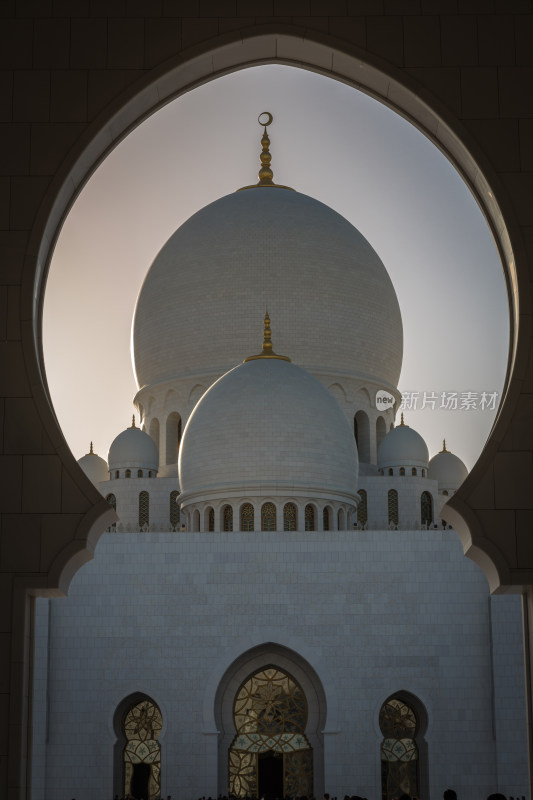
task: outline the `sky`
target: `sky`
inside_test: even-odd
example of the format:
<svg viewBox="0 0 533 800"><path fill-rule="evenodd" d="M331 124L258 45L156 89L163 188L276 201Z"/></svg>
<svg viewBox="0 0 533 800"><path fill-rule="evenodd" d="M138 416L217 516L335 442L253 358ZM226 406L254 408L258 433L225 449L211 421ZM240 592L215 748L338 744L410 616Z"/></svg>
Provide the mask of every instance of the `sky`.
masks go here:
<svg viewBox="0 0 533 800"><path fill-rule="evenodd" d="M404 358L399 387L404 396L405 421L426 439L431 457L442 448L442 439L472 469L490 432L502 392L508 356L509 327L508 302L502 268L489 228L466 184L441 152L407 121L377 101L340 82L302 69L274 65L250 68L212 81L173 101L142 123L115 148L86 184L65 221L52 258L45 295L43 329L45 367L52 401L65 437L77 459L89 451L89 442L104 459L115 436L130 425L136 388L131 359L131 324L137 296L148 268L168 237L192 214L210 202L258 179L261 131L256 116L266 109L275 116L269 129L274 180L320 200L344 216L369 240L388 270L398 297L404 325Z"/></svg>

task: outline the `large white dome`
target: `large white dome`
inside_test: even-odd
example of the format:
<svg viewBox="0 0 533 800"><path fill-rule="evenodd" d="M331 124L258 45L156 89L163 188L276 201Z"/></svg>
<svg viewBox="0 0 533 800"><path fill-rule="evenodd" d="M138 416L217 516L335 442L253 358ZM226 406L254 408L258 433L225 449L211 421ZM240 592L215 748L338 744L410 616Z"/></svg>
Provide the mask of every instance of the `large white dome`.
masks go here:
<svg viewBox="0 0 533 800"><path fill-rule="evenodd" d="M111 444L108 456L109 470L138 468L157 471L158 467L158 450L151 437L143 431L132 426L119 434Z"/></svg>
<svg viewBox="0 0 533 800"><path fill-rule="evenodd" d="M428 468L429 453L427 446L421 435L413 429L403 423L402 415L402 423L390 431L382 441L378 449L378 468L382 469L398 467L411 467Z"/></svg>
<svg viewBox="0 0 533 800"><path fill-rule="evenodd" d="M223 197L197 212L172 235L152 264L140 292L134 317L133 338L136 376L139 387L202 372L223 373L241 360L243 352L253 351L258 322L267 307L276 310L277 345L280 352L289 352L293 361L311 371L362 376L388 387L397 386L402 360L402 323L396 295L385 267L369 243L356 228L329 207L305 195L284 188L253 188Z"/></svg>
<svg viewBox="0 0 533 800"><path fill-rule="evenodd" d="M358 469L357 451L352 431L338 402L319 381L302 368L284 360L259 358L242 364L227 373L214 383L197 404L184 430L179 459L180 500L185 503L223 497L254 495L273 497L283 495L301 496L308 495L355 504Z"/></svg>
<svg viewBox="0 0 533 800"><path fill-rule="evenodd" d="M432 458L429 463L428 477L438 481L439 491L456 491L465 479L468 473L467 468L460 458L454 454L444 449Z"/></svg>
<svg viewBox="0 0 533 800"><path fill-rule="evenodd" d="M108 465L105 460L93 452L92 441L91 443L90 452L81 458L77 462L91 482L96 486L101 482L109 480L109 474Z"/></svg>

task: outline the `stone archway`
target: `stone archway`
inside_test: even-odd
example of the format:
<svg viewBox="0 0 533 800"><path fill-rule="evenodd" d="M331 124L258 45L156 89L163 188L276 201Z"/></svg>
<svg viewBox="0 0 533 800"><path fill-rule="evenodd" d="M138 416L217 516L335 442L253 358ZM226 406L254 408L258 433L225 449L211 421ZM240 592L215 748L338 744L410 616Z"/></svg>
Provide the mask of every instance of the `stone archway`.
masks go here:
<svg viewBox="0 0 533 800"><path fill-rule="evenodd" d="M22 330L4 349L6 395L23 400L27 423L24 441L7 452L21 481L18 503L6 505L8 512L21 517L7 522L5 560L9 647L5 648L6 673L18 676L9 705L9 730L3 738L9 745L9 779L4 771L1 777L15 798L25 795L28 710L26 700L30 673L31 595L66 593L71 576L90 556L100 534L114 521L113 513L82 474L63 439L47 391L41 352L40 312L47 267L58 230L78 190L102 158L137 122L173 97L217 75L257 63L298 64L346 82L369 93L408 118L446 153L474 191L497 241L508 282L512 315L512 341L506 395L487 447L464 485L449 504L445 514L461 535L465 551L483 567L493 590L503 584L521 589L530 585L533 578L528 523L523 514L530 513L529 490L533 470L530 451L514 452L530 443L518 438L531 406L525 392L528 365L529 281L526 256L516 215L522 224L531 218L524 212L528 199L515 192L516 212L497 178L498 156L488 157L457 119L412 74L376 56L357 46L355 41L336 39L279 21L216 37L204 27L198 45L182 54L176 44L173 59L143 75L120 96L114 98L87 128L83 123L58 144L61 166L50 170L54 175L35 217L46 183L38 171L29 182L15 184L11 195L15 233L34 224L28 244L23 235L13 251L8 250L7 266L24 262L21 291L13 302L22 320ZM34 129L32 147L51 140L49 131ZM47 497L39 490L38 476L44 467L47 474ZM22 554L17 547L14 526L26 535ZM20 36L34 36L31 26L17 25ZM507 477L513 468L521 480L509 483ZM18 134L11 142L14 151L19 152ZM21 173L18 159L14 159L14 175ZM18 281L18 270L13 267L14 287ZM515 508L523 509L522 516L515 516ZM102 97L108 87L101 85L99 90ZM499 95L505 96L505 82Z"/></svg>

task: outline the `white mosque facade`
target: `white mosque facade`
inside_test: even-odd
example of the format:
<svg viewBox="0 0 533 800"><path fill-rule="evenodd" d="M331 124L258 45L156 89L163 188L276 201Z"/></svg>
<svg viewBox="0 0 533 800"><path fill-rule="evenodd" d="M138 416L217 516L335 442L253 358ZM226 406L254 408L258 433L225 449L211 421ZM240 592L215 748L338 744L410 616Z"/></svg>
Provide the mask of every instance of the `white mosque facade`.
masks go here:
<svg viewBox="0 0 533 800"><path fill-rule="evenodd" d="M457 536L442 519L442 507L467 475L465 465L445 447L431 459L422 437L397 417L402 350L402 323L396 295L384 265L365 238L340 215L314 199L273 183L266 126L258 185L230 194L202 209L177 230L156 257L140 291L133 328L138 420L114 439L106 461L91 451L78 463L117 512L118 520L99 540L94 559L74 576L67 599L37 599L33 695L32 800L87 799L128 795L149 800L165 796L187 800L209 795L319 797L325 792L388 800L403 791L430 800L452 786L461 798L480 800L496 790L516 798L528 793L520 598L490 595L485 577L464 555Z"/></svg>

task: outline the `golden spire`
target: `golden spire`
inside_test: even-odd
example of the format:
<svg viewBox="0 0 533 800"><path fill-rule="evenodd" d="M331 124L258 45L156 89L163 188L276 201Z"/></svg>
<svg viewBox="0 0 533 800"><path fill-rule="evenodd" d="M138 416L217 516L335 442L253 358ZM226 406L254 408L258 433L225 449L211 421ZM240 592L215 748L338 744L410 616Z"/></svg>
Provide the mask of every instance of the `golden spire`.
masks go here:
<svg viewBox="0 0 533 800"><path fill-rule="evenodd" d="M270 151L270 139L267 132L267 127L273 122L273 116L270 112L264 111L258 117L258 122L264 129L263 135L261 140L262 150L260 157L261 166L258 175L259 181L256 185L242 187L239 191L246 189L262 187L267 187L280 188L292 190L291 187L275 184L273 180L273 171L271 167L271 163L272 157ZM266 122L264 119L266 116Z"/></svg>
<svg viewBox="0 0 533 800"><path fill-rule="evenodd" d="M90 450L89 454L94 454L93 451L93 443L91 440L90 445Z"/></svg>
<svg viewBox="0 0 533 800"><path fill-rule="evenodd" d="M135 421L135 415L132 415L132 425L129 427L133 428L136 428Z"/></svg>
<svg viewBox="0 0 533 800"><path fill-rule="evenodd" d="M251 356L245 359L243 363L253 360L264 358L285 360L291 362L290 358L286 356L276 354L273 350L271 338L270 318L267 309L264 319L264 335L263 348L261 353L256 355Z"/></svg>
<svg viewBox="0 0 533 800"><path fill-rule="evenodd" d="M441 452L448 452L446 446L446 441L447 440L443 439L443 448Z"/></svg>
<svg viewBox="0 0 533 800"><path fill-rule="evenodd" d="M402 411L401 416L400 428L402 426L406 426L404 422L404 415Z"/></svg>

